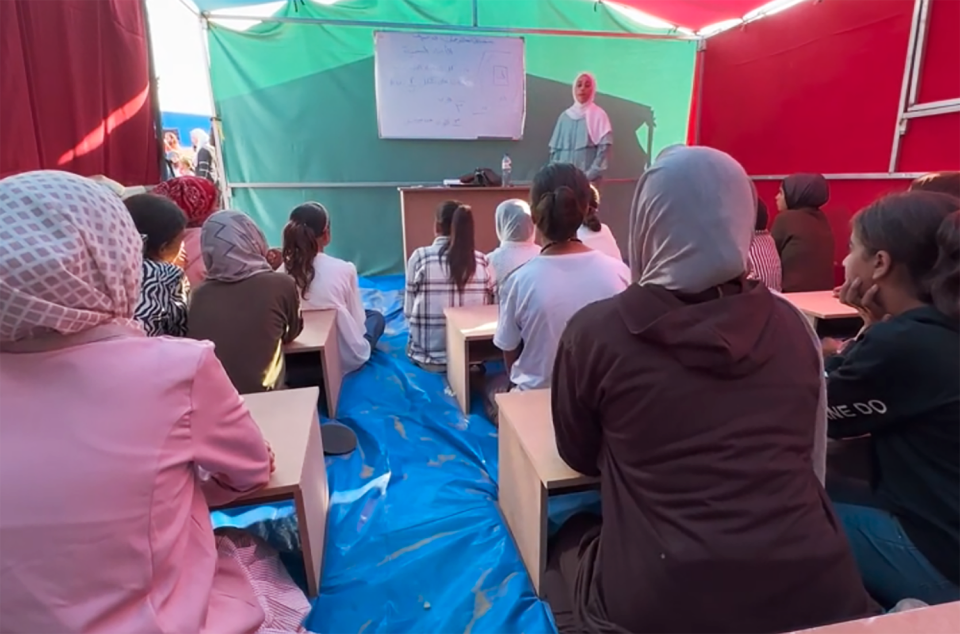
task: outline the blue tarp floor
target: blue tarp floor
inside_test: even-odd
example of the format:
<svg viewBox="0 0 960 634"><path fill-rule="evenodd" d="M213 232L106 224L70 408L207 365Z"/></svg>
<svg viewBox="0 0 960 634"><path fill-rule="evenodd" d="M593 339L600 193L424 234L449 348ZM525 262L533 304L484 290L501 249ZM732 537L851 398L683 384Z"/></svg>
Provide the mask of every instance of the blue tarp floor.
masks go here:
<svg viewBox="0 0 960 634"><path fill-rule="evenodd" d="M348 457L326 457L331 499L321 591L305 627L320 634L427 633L547 633L556 631L547 605L538 600L497 506L497 432L484 414L478 397L469 416L461 414L444 378L416 368L405 356L407 329L402 313L403 279L401 275L360 280L365 306L385 313L387 330L370 362L344 379L337 419L357 431L360 447ZM214 524L244 527L264 536L283 552L297 549L291 506L268 506L214 515ZM297 554L287 552L283 560L295 563Z"/></svg>

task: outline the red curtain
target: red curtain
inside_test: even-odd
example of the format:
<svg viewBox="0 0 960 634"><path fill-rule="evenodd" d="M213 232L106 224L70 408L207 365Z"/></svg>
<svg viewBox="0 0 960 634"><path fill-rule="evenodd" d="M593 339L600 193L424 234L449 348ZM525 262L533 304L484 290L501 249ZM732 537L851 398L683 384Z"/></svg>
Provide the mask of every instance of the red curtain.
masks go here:
<svg viewBox="0 0 960 634"><path fill-rule="evenodd" d="M159 148L155 128L149 77L149 58L145 16L141 0L0 0L0 92L5 96L0 102L0 176L36 169L60 169L86 175L103 174L127 185L156 183L159 178Z"/></svg>

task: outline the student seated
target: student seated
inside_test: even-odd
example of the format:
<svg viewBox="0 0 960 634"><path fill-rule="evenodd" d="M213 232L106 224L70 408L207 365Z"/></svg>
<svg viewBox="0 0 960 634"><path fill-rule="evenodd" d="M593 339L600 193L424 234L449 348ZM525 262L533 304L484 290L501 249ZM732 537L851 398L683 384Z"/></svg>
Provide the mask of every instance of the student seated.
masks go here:
<svg viewBox="0 0 960 634"><path fill-rule="evenodd" d="M830 479L829 491L846 532L868 591L888 609L903 598L916 598L931 604L960 600L960 355L960 216L958 199L941 194L918 191L887 196L859 212L852 221L851 251L844 261L846 281L840 292L841 301L858 309L866 324L860 335L837 356L828 359L829 436L842 440L868 435L872 469L869 483Z"/></svg>
<svg viewBox="0 0 960 634"><path fill-rule="evenodd" d="M69 173L46 171L22 174L0 181L0 369L0 543L0 610L4 632L212 632L298 631L311 606L267 545L240 531L212 531L209 505L223 505L267 484L273 468L273 454L217 359L212 344L185 339L147 338L132 317L139 293L142 241L122 201L95 183Z"/></svg>
<svg viewBox="0 0 960 634"><path fill-rule="evenodd" d="M335 309L339 348L343 372L351 372L358 369L367 361L385 329L385 321L381 312L364 309L360 294L357 270L353 264L324 253L331 240L331 230L328 212L320 203L308 202L294 208L283 231L282 269L295 281L304 309ZM315 364L316 359L301 359Z"/></svg>
<svg viewBox="0 0 960 634"><path fill-rule="evenodd" d="M782 289L784 293L830 290L834 288L834 237L828 220L821 208L829 200L829 185L821 174L795 174L784 179L777 197L778 214L774 221L771 232L780 257L782 269Z"/></svg>
<svg viewBox="0 0 960 634"><path fill-rule="evenodd" d="M186 216L176 204L167 198L150 194L139 194L123 200L143 241L142 285L134 317L142 326L148 336L168 336L181 337L187 335L187 297L190 287L183 270L178 266L187 222Z"/></svg>
<svg viewBox="0 0 960 634"><path fill-rule="evenodd" d="M780 258L774 241L768 230L768 214L767 207L763 201L758 198L755 228L749 250L749 258L748 279L761 280L770 290L781 291L782 281L782 274Z"/></svg>
<svg viewBox="0 0 960 634"><path fill-rule="evenodd" d="M534 178L530 193L533 204L533 220L545 245L540 254L514 273L501 294L500 312L494 343L503 353L511 384L521 390L549 387L558 341L570 317L587 304L610 297L624 290L629 283L630 273L625 264L585 245L576 236L590 200L590 184L585 174L572 164L555 163L544 167Z"/></svg>
<svg viewBox="0 0 960 634"><path fill-rule="evenodd" d="M587 246L622 262L622 254L612 233L607 225L601 222L598 215L600 202L600 193L596 186L591 183L590 190L590 200L581 226L577 232L577 237Z"/></svg>
<svg viewBox="0 0 960 634"><path fill-rule="evenodd" d="M205 277L205 270L201 253L200 242L201 227L208 217L220 207L220 193L216 186L205 178L189 176L179 176L161 183L150 192L153 194L166 197L175 202L187 217L187 226L184 236L181 264L191 286L197 286Z"/></svg>
<svg viewBox="0 0 960 634"><path fill-rule="evenodd" d="M240 212L227 210L213 213L203 225L200 244L206 269L206 279L192 293L189 311L189 336L195 339L212 341L215 345L215 352L235 388L241 393L254 393L275 389L283 385L284 373L283 345L294 340L302 330L298 294L293 280L288 276L273 271L266 259L267 243L263 233L250 217Z"/></svg>
<svg viewBox="0 0 960 634"><path fill-rule="evenodd" d="M563 525L550 545L543 587L561 632L784 632L870 615L876 611L861 583L854 560L818 477L825 469L825 410L821 356L805 316L758 282L745 279L747 257L754 225L755 191L744 169L728 155L706 147L675 147L664 151L640 179L632 213L631 266L638 283L611 298L588 305L572 317L560 340L552 381L552 412L559 454L573 469L601 479L602 518L579 513Z"/></svg>
<svg viewBox="0 0 960 634"><path fill-rule="evenodd" d="M499 289L514 271L540 253L540 248L535 242L536 235L529 204L524 200L512 199L502 202L497 208L495 214L496 232L501 245L486 256L488 260Z"/></svg>
<svg viewBox="0 0 960 634"><path fill-rule="evenodd" d="M412 361L424 369L435 372L445 372L446 360L446 324L444 308L456 306L476 306L494 303L494 276L485 255L474 250L474 220L470 207L453 200L442 203L437 209L435 229L436 237L431 246L416 248L407 262L404 312L409 328L407 352Z"/></svg>

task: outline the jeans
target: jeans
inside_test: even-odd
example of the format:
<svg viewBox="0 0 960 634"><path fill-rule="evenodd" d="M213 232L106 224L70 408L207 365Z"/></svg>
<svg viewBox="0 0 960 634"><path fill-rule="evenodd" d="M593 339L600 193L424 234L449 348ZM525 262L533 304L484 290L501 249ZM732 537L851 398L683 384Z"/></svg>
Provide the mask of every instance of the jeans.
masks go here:
<svg viewBox="0 0 960 634"><path fill-rule="evenodd" d="M370 343L371 351L376 347L379 340L383 334L385 329L385 319L382 313L369 309L365 311L365 328L366 332L364 336L366 340Z"/></svg>
<svg viewBox="0 0 960 634"><path fill-rule="evenodd" d="M835 504L834 508L845 530L867 591L889 611L900 599L915 598L932 605L960 599L960 588L944 577L915 546L903 530L898 520L890 513L880 509L849 504Z"/></svg>

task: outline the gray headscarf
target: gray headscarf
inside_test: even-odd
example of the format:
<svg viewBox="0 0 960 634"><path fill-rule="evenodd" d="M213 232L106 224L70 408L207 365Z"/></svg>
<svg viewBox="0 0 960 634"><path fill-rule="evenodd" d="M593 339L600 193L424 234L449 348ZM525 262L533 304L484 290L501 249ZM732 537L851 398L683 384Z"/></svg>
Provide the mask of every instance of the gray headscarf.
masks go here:
<svg viewBox="0 0 960 634"><path fill-rule="evenodd" d="M223 210L212 214L203 225L200 238L202 258L207 271L205 279L227 282L234 282L246 279L254 275L272 270L266 259L268 246L264 235L251 218L241 212L229 210Z"/></svg>
<svg viewBox="0 0 960 634"><path fill-rule="evenodd" d="M641 178L635 191L630 222L630 262L634 281L644 284L655 284L670 290L688 293L697 293L735 278L747 271L748 254L755 224L756 192L743 167L726 153L707 147L670 146L663 151Z"/></svg>
<svg viewBox="0 0 960 634"><path fill-rule="evenodd" d="M495 216L496 232L501 244L505 242L526 243L533 243L535 236L535 230L529 205L526 201L519 199L511 199L500 203L496 209Z"/></svg>

